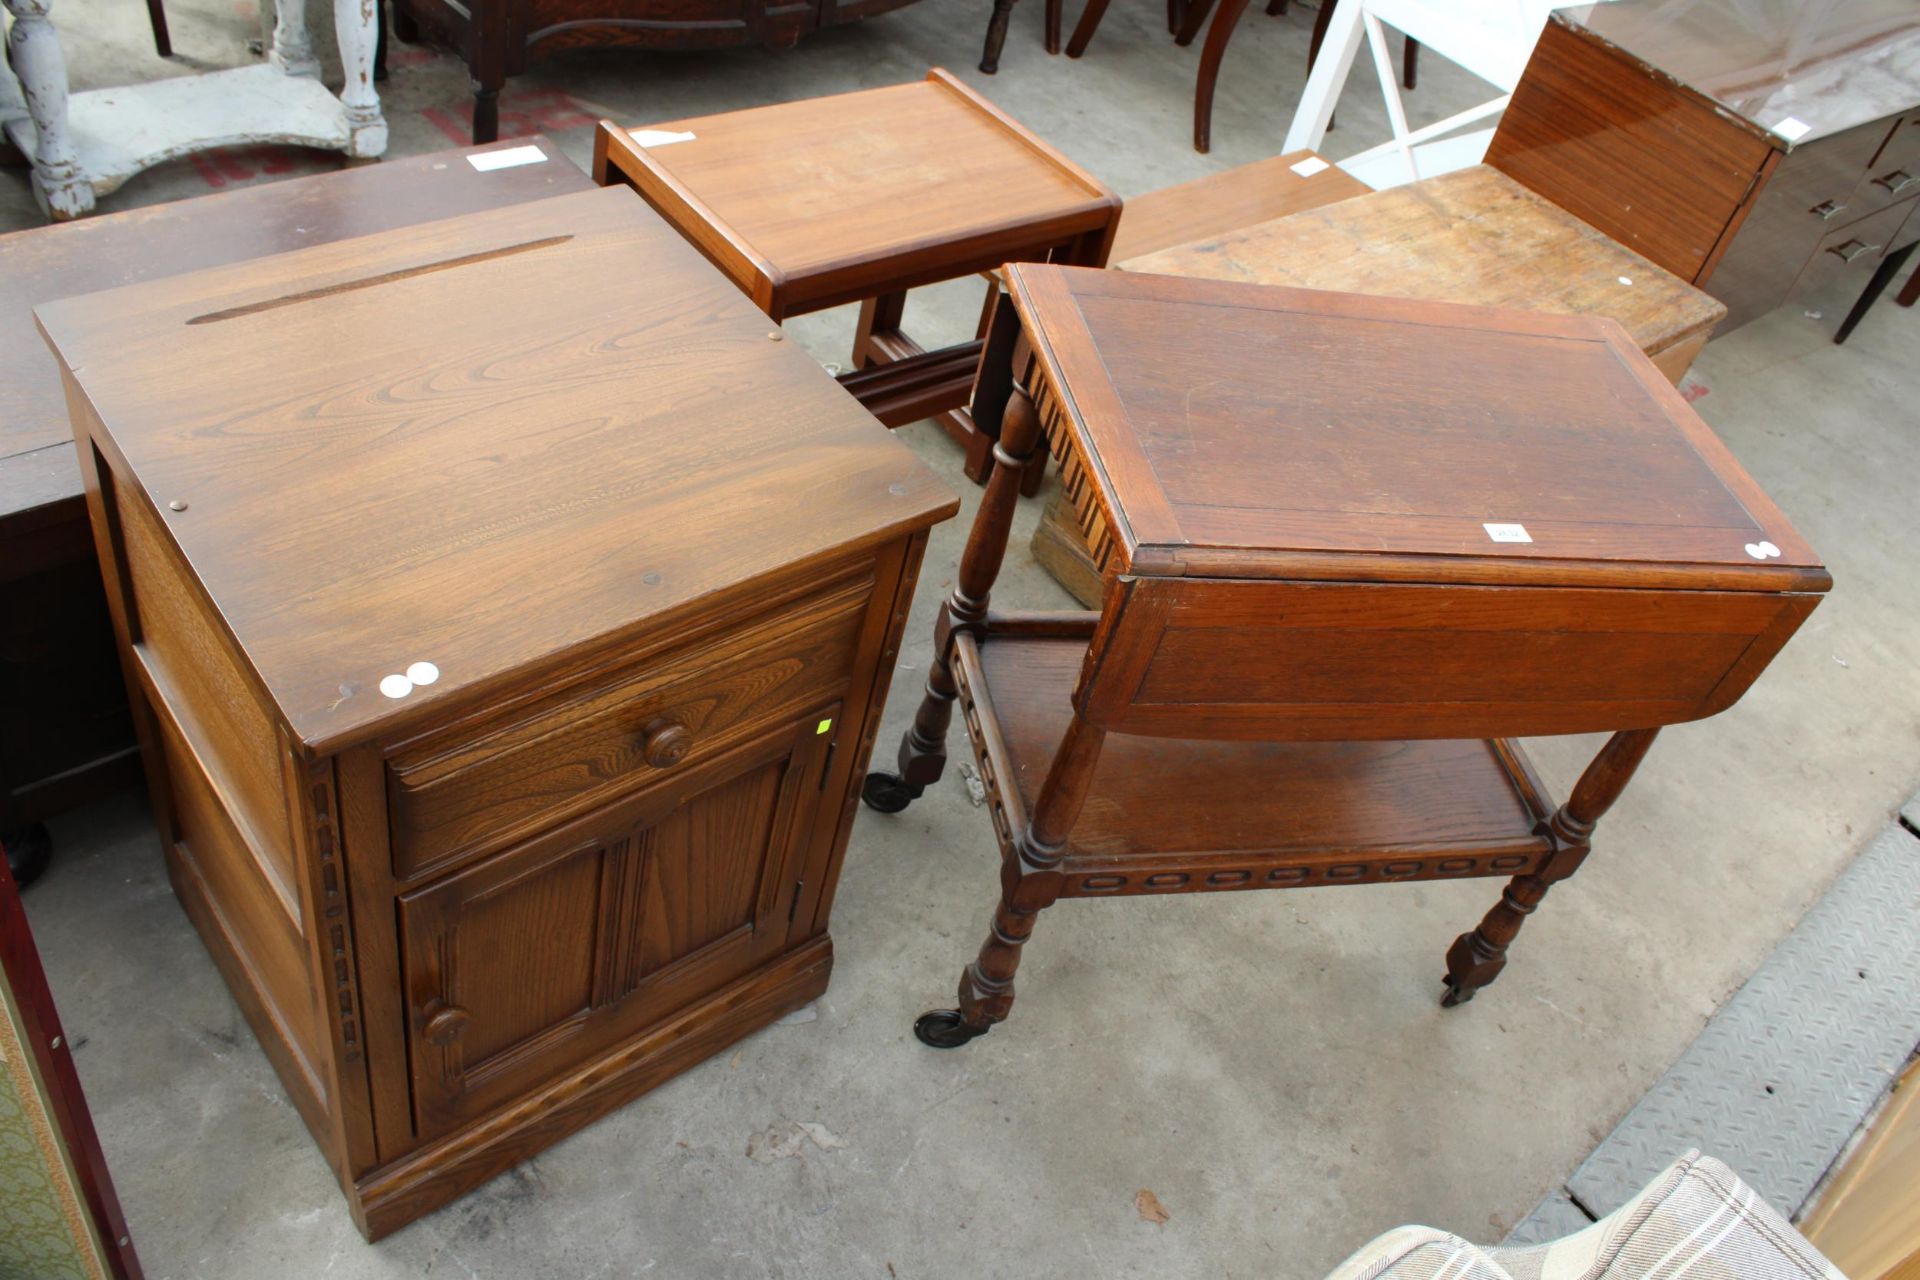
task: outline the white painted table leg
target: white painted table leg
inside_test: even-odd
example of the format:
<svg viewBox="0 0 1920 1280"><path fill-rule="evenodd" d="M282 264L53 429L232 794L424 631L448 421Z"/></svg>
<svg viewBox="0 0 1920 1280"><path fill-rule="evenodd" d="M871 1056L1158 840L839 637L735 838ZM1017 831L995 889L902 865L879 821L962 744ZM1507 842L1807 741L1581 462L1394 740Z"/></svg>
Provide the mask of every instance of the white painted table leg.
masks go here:
<svg viewBox="0 0 1920 1280"><path fill-rule="evenodd" d="M318 79L322 70L313 50L306 13L306 0L277 0L275 7L275 24L269 62L286 74Z"/></svg>
<svg viewBox="0 0 1920 1280"><path fill-rule="evenodd" d="M32 162L34 191L39 202L53 221L82 217L94 207L94 193L83 172L67 126L68 81L58 34L49 19L49 0L2 0L13 20L8 42L11 60L36 137Z"/></svg>
<svg viewBox="0 0 1920 1280"><path fill-rule="evenodd" d="M1362 18L1363 0L1346 0L1335 7L1320 53L1308 78L1282 150L1318 150L1355 59L1363 33Z"/></svg>
<svg viewBox="0 0 1920 1280"><path fill-rule="evenodd" d="M373 68L377 39L377 0L335 0L335 25L345 76L340 95L350 133L348 154L357 158L373 158L383 154L388 144L388 129L374 85Z"/></svg>
<svg viewBox="0 0 1920 1280"><path fill-rule="evenodd" d="M0 36L0 127L10 120L27 118L27 112L20 86L9 65L5 52L5 38Z"/></svg>

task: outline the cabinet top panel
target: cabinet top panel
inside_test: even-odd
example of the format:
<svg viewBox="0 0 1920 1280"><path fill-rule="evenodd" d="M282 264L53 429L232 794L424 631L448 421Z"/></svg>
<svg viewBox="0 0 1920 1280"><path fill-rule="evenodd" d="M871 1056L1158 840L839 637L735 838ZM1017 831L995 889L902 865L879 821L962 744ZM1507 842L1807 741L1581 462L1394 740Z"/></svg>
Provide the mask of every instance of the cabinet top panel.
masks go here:
<svg viewBox="0 0 1920 1280"><path fill-rule="evenodd" d="M923 528L956 509L951 492L629 190L603 188L53 303L37 311L44 333L76 383L75 414L95 417L119 482L142 488L295 735L319 751L419 724L463 693L479 697L516 676L716 608L731 589Z"/></svg>
<svg viewBox="0 0 1920 1280"><path fill-rule="evenodd" d="M1825 589L1827 576L1809 547L1614 320L1125 272L1015 264L1009 286L1123 555L1122 571L1138 574L1772 590Z"/></svg>
<svg viewBox="0 0 1920 1280"><path fill-rule="evenodd" d="M1564 10L1554 16L1623 49L1637 61L1695 90L1767 135L1783 149L1920 106L1920 7L1911 0L1613 0Z"/></svg>
<svg viewBox="0 0 1920 1280"><path fill-rule="evenodd" d="M139 207L0 235L0 279L8 283L0 302L0 458L72 441L62 389L33 325L33 307L39 303L476 211L591 189L594 183L547 139L534 134L500 145L443 151L238 188L206 197ZM535 148L543 160L483 169L465 160L466 155Z"/></svg>

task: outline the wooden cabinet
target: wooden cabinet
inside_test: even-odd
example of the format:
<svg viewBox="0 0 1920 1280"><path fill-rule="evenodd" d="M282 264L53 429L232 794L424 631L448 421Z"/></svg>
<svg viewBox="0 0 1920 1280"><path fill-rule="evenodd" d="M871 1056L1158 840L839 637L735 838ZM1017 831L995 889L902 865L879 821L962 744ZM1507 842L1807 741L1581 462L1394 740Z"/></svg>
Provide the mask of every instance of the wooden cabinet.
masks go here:
<svg viewBox="0 0 1920 1280"><path fill-rule="evenodd" d="M414 39L419 28L455 48L468 64L475 88L472 138L475 144L494 140L498 131L498 94L506 79L555 51L612 44L656 50L698 50L750 45L786 48L817 29L859 20L906 6L915 0L395 0L396 23L403 39Z"/></svg>
<svg viewBox="0 0 1920 1280"><path fill-rule="evenodd" d="M1719 298L1730 311L1721 333L1757 318L1827 276L1821 253L1852 238L1872 248L1849 261L1862 278L1920 236L1920 221L1864 222L1895 206L1911 209L1920 187L1920 12L1907 0L1864 0L1836 7L1785 0L1682 2L1678 0L1618 0L1554 13L1488 150L1488 162L1612 237Z"/></svg>
<svg viewBox="0 0 1920 1280"><path fill-rule="evenodd" d="M641 201L608 188L52 304L38 314L65 371L84 477L168 865L178 893L372 1238L402 1225L824 990L831 965L827 912L928 528L956 508L951 493Z"/></svg>

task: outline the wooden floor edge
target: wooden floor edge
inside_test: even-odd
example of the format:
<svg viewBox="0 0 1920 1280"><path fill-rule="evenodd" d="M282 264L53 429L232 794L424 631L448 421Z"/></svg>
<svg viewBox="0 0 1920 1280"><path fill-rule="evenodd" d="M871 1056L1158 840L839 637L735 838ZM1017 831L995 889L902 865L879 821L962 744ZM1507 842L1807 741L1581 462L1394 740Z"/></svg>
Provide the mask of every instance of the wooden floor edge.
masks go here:
<svg viewBox="0 0 1920 1280"><path fill-rule="evenodd" d="M472 1127L418 1151L358 1181L354 1217L372 1242L440 1207L744 1037L825 993L833 961L830 936L822 934L625 1044Z"/></svg>

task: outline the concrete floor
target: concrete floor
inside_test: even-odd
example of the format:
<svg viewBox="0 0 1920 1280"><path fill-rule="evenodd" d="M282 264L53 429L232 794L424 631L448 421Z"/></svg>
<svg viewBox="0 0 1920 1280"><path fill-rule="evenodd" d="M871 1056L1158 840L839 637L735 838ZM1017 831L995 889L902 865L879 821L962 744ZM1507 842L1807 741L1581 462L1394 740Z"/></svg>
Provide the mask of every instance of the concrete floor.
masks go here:
<svg viewBox="0 0 1920 1280"><path fill-rule="evenodd" d="M1318 1276L1380 1229L1417 1220L1496 1242L1606 1133L1914 787L1920 774L1920 614L1911 549L1920 510L1920 314L1883 305L1842 349L1827 340L1846 297L1807 300L1709 346L1692 379L1698 408L1830 563L1838 587L1744 702L1719 718L1667 732L1600 833L1596 856L1530 923L1501 982L1460 1011L1438 1008L1443 951L1497 896L1494 882L1064 904L1044 917L1025 961L1014 1019L964 1051L936 1054L910 1039L912 1017L950 998L959 967L978 943L996 882L992 833L956 773L898 818L864 814L854 833L834 923L839 968L814 1018L768 1029L377 1247L359 1240L325 1166L169 891L145 809L132 797L57 821L58 862L26 900L132 1228L150 1276ZM912 9L812 39L795 52L695 56L569 55L508 84L502 124L545 128L578 161L600 113L632 123L907 79L946 64L1127 195L1274 151L1300 83L1310 12L1245 19L1222 80L1211 158L1186 145L1194 53L1170 47L1153 4L1117 4L1085 61L1049 61L1039 47L1039 0L1020 5L999 77L974 73L984 4L929 0ZM977 496L946 439L924 424L900 433L962 491L968 508L933 537L881 750L890 754L928 660L931 626ZM465 74L446 56L398 47L386 92L397 155L449 146L465 118ZM138 6L69 0L58 8L78 88L195 69L154 59ZM331 159L269 148L169 166L134 181L109 209L328 167ZM255 24L251 0L174 0L174 43L203 65L240 65ZM917 294L910 318L939 338L970 325L979 297L971 284ZM1364 66L1326 149L1336 156L1382 134ZM1029 502L999 597L1041 607L1065 599L1024 555ZM1429 119L1474 100L1476 87L1432 58L1413 100ZM746 1154L753 1135L798 1122L823 1126L830 1139L763 1162ZM1564 795L1597 739L1532 744L1547 781ZM852 318L837 312L796 323L794 332L826 361L844 353ZM35 221L18 172L0 175L0 228ZM1171 1216L1154 1226L1134 1206L1151 1189Z"/></svg>

